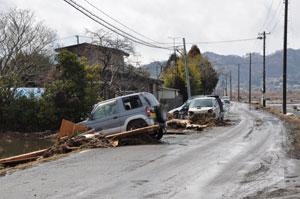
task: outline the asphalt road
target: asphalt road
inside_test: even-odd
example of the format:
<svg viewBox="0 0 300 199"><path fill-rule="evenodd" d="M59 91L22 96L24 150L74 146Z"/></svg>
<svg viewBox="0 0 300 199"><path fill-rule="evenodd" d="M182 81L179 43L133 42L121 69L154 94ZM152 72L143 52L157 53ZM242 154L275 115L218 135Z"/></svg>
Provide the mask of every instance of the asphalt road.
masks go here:
<svg viewBox="0 0 300 199"><path fill-rule="evenodd" d="M200 134L184 135L165 135L162 144L89 150L54 161L39 164L27 169L12 172L0 178L0 198L6 199L19 198L103 198L107 199L114 198L187 198L201 198L205 199L212 198L300 198L300 164L298 160L292 159L288 153L290 147L288 134L282 122L278 119L265 112L252 110L248 105L234 103L228 116L231 121L232 125L224 127L219 127L204 131Z"/></svg>

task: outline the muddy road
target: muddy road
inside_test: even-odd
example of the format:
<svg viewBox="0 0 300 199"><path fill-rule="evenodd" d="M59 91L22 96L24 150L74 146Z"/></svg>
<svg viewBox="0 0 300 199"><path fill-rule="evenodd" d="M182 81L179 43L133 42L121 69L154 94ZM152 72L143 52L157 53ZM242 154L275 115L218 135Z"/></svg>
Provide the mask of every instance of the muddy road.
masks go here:
<svg viewBox="0 0 300 199"><path fill-rule="evenodd" d="M114 148L89 150L54 161L36 165L24 170L11 172L4 176L0 177L0 198L105 198L109 199L122 198L201 198L205 199L212 198L300 198L300 163L289 154L290 149L289 138L282 121L265 112L253 110L248 105L234 103L228 116L232 122L232 126L218 127L198 134L186 135L165 135L162 144L141 146L131 146Z"/></svg>

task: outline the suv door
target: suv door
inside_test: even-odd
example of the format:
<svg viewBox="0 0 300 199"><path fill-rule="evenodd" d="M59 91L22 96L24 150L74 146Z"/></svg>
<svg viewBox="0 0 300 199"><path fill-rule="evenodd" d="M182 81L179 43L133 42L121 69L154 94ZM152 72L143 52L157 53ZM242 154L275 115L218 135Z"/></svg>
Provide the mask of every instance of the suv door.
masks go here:
<svg viewBox="0 0 300 199"><path fill-rule="evenodd" d="M133 96L131 96L122 98L121 102L122 109L124 109L124 111L121 111L120 116L121 127L122 126L124 126L127 119L132 116L141 115L146 115L145 108L138 94Z"/></svg>
<svg viewBox="0 0 300 199"><path fill-rule="evenodd" d="M112 101L104 104L99 104L97 108L92 112L92 119L88 121L89 125L90 128L94 128L97 130L102 130L104 134L108 134L120 132L120 120L118 107L116 101Z"/></svg>

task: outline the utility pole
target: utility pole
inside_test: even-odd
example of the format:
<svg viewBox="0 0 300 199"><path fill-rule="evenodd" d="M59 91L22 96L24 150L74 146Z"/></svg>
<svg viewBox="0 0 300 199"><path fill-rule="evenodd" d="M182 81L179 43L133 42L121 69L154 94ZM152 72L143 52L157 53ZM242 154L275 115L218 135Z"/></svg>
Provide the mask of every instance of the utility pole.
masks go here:
<svg viewBox="0 0 300 199"><path fill-rule="evenodd" d="M203 91L202 91L205 96L206 94L205 79L204 78L204 68L203 59L202 57L201 66L201 81L203 89Z"/></svg>
<svg viewBox="0 0 300 199"><path fill-rule="evenodd" d="M191 99L191 94L190 85L189 76L188 65L187 58L186 49L185 38L183 38L184 51L184 55L185 65L186 73L187 89L188 99Z"/></svg>
<svg viewBox="0 0 300 199"><path fill-rule="evenodd" d="M267 106L266 105L266 95L265 97L266 93L265 95L266 91L266 85L265 81L266 77L266 65L265 56L266 52L265 54L266 48L266 34L270 34L271 33L266 33L265 31L262 33L260 33L258 34L263 36L259 36L258 39L263 39L263 87L262 91L263 97L263 107Z"/></svg>
<svg viewBox="0 0 300 199"><path fill-rule="evenodd" d="M284 35L283 52L283 102L282 106L283 110L283 114L286 114L286 89L287 85L286 84L287 60L287 30L288 22L287 24L288 16L288 0L285 0L285 8L284 25Z"/></svg>
<svg viewBox="0 0 300 199"><path fill-rule="evenodd" d="M77 42L77 46L79 43L79 35L76 35Z"/></svg>
<svg viewBox="0 0 300 199"><path fill-rule="evenodd" d="M240 64L238 64L238 101L240 101Z"/></svg>
<svg viewBox="0 0 300 199"><path fill-rule="evenodd" d="M228 74L226 72L225 77L225 93L227 97L228 95L228 93L227 90L228 92L227 87L228 87L227 78Z"/></svg>
<svg viewBox="0 0 300 199"><path fill-rule="evenodd" d="M172 86L174 86L175 82L175 76L174 74L176 62L176 49L175 42L178 37L168 37L169 39L173 39L173 47L174 53L172 57L173 58L172 67Z"/></svg>
<svg viewBox="0 0 300 199"><path fill-rule="evenodd" d="M231 69L230 71L230 102L232 99L232 80L231 77L232 79L231 74Z"/></svg>
<svg viewBox="0 0 300 199"><path fill-rule="evenodd" d="M249 71L249 104L251 104L251 53L248 55L250 56Z"/></svg>

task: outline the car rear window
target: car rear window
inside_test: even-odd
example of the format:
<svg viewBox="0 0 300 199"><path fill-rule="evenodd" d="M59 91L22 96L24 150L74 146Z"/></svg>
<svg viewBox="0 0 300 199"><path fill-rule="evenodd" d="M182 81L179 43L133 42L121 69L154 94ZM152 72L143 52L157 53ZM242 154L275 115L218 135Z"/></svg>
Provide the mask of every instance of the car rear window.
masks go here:
<svg viewBox="0 0 300 199"><path fill-rule="evenodd" d="M146 100L150 106L158 106L160 104L156 98L152 94L148 93L143 93L144 96Z"/></svg>
<svg viewBox="0 0 300 199"><path fill-rule="evenodd" d="M191 107L212 107L213 105L212 99L196 99L191 103Z"/></svg>
<svg viewBox="0 0 300 199"><path fill-rule="evenodd" d="M131 110L137 108L142 107L142 103L138 95L134 96L132 96L124 98L123 99L123 103L125 110Z"/></svg>

